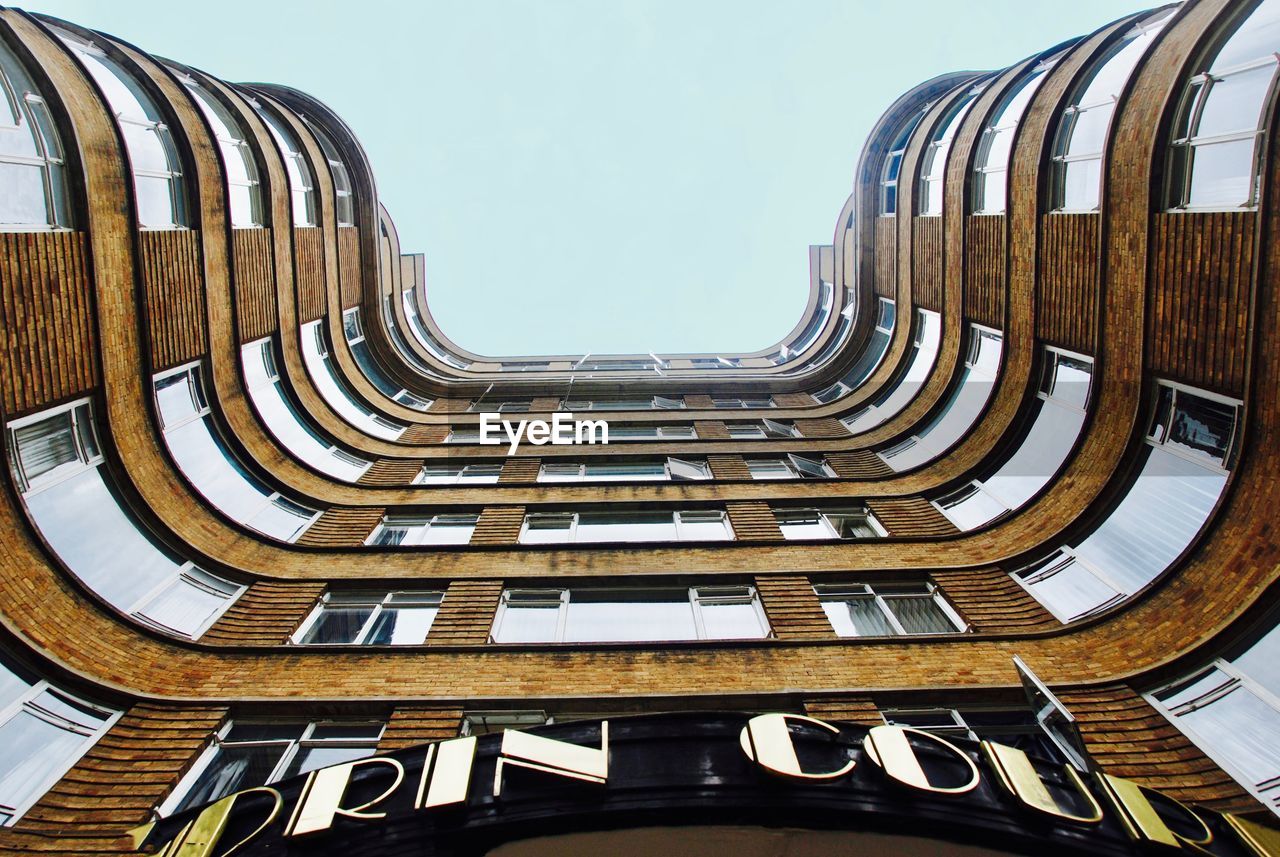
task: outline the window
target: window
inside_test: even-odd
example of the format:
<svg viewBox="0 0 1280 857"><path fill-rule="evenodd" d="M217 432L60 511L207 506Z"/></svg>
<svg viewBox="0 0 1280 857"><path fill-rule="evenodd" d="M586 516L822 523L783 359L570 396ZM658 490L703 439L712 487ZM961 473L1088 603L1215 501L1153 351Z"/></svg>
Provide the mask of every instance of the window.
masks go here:
<svg viewBox="0 0 1280 857"><path fill-rule="evenodd" d="M670 425L622 424L610 423L609 430L609 442L653 440L687 440L696 439L697 435L693 426L674 426Z"/></svg>
<svg viewBox="0 0 1280 857"><path fill-rule="evenodd" d="M194 639L199 637L246 588L196 568L155 540L120 499L103 468L89 403L77 402L9 423L8 437L10 456L31 520L62 563L91 590L117 609L165 633Z"/></svg>
<svg viewBox="0 0 1280 857"><path fill-rule="evenodd" d="M472 364L457 357L438 340L427 326L419 314L414 296L414 287L409 287L402 292L402 304L411 329L419 343L441 362L458 369L467 369Z"/></svg>
<svg viewBox="0 0 1280 857"><path fill-rule="evenodd" d="M548 462L541 465L537 481L546 483L567 482L620 481L690 481L711 479L710 468L705 461L694 461L672 458L661 461L607 461L595 463Z"/></svg>
<svg viewBox="0 0 1280 857"><path fill-rule="evenodd" d="M1277 52L1280 48L1280 1L1265 0L1235 27L1227 41L1201 63L1200 70L1187 83L1176 120L1170 154L1169 208L1174 209L1227 209L1257 206L1260 190L1259 177L1261 144L1265 130L1265 107L1276 76Z"/></svg>
<svg viewBox="0 0 1280 857"><path fill-rule="evenodd" d="M1090 212L1099 209L1103 155L1108 142L1110 124L1116 106L1133 70L1141 60L1172 13L1172 9L1163 9L1147 15L1107 49L1077 86L1060 120L1053 150L1051 207L1053 211Z"/></svg>
<svg viewBox="0 0 1280 857"><path fill-rule="evenodd" d="M479 444L480 440L479 428L463 427L452 428L444 440L445 443L472 444Z"/></svg>
<svg viewBox="0 0 1280 857"><path fill-rule="evenodd" d="M966 629L966 624L946 601L937 587L930 583L886 583L874 584L823 584L813 587L832 626L839 637L891 636L921 634L955 633Z"/></svg>
<svg viewBox="0 0 1280 857"><path fill-rule="evenodd" d="M341 449L313 429L290 398L279 376L274 342L271 337L244 345L241 351L242 368L249 397L267 429L288 451L307 464L328 475L347 482L356 482L371 465L370 461L360 458Z"/></svg>
<svg viewBox="0 0 1280 857"><path fill-rule="evenodd" d="M0 42L0 189L0 229L70 228L73 224L62 145L45 101L17 57L6 44Z"/></svg>
<svg viewBox="0 0 1280 857"><path fill-rule="evenodd" d="M352 393L338 371L333 365L323 320L317 320L301 326L301 342L304 361L309 375L324 401L341 417L355 427L381 438L391 440L398 439L407 426L388 419L376 413Z"/></svg>
<svg viewBox="0 0 1280 857"><path fill-rule="evenodd" d="M200 365L191 364L156 376L153 385L166 446L180 469L190 482L214 507L241 525L282 541L294 541L321 514L287 498L250 474L225 442L212 417L203 388Z"/></svg>
<svg viewBox="0 0 1280 857"><path fill-rule="evenodd" d="M1275 813L1280 814L1280 666L1280 631L1274 626L1260 638L1242 650L1214 660L1209 666L1147 695L1147 699L1211 758Z"/></svg>
<svg viewBox="0 0 1280 857"><path fill-rule="evenodd" d="M814 313L795 340L789 345L789 352L793 355L798 355L804 352L814 343L830 316L834 303L834 291L833 284L824 280L819 280L819 286L818 305Z"/></svg>
<svg viewBox="0 0 1280 857"><path fill-rule="evenodd" d="M941 327L939 314L930 310L919 309L911 359L904 373L869 405L846 417L841 418L841 422L852 434L867 431L885 422L897 414L913 400L931 373L935 363L941 339Z"/></svg>
<svg viewBox="0 0 1280 857"><path fill-rule="evenodd" d="M441 514L432 516L386 516L366 542L367 545L380 546L461 545L468 544L478 521L478 514Z"/></svg>
<svg viewBox="0 0 1280 857"><path fill-rule="evenodd" d="M973 86L949 108L945 118L940 122L921 159L920 184L918 195L918 214L922 216L936 216L942 214L946 163L953 140L974 101L986 86L984 82Z"/></svg>
<svg viewBox="0 0 1280 857"><path fill-rule="evenodd" d="M897 188L901 167L901 163L910 137L930 105L926 105L924 108L910 115L905 119L890 145L883 164L880 186L878 211L881 216L896 214Z"/></svg>
<svg viewBox="0 0 1280 857"><path fill-rule="evenodd" d="M276 782L321 768L366 757L374 753L384 728L381 722L357 721L325 721L303 722L239 720L227 723L217 734L212 743L158 810L164 816L211 802L240 790Z"/></svg>
<svg viewBox="0 0 1280 857"><path fill-rule="evenodd" d="M120 717L120 712L85 701L43 681L21 675L0 661L0 826L11 826L95 744Z"/></svg>
<svg viewBox="0 0 1280 857"><path fill-rule="evenodd" d="M771 396L759 397L716 397L712 396L714 408L723 408L762 409L776 407L776 404Z"/></svg>
<svg viewBox="0 0 1280 857"><path fill-rule="evenodd" d="M154 101L135 77L97 45L56 25L52 30L70 49L97 84L115 116L132 166L138 223L143 228L183 228L187 223L187 205L181 160L170 131Z"/></svg>
<svg viewBox="0 0 1280 857"><path fill-rule="evenodd" d="M885 723L918 729L945 738L956 738L974 741L988 740L1022 750L1032 757L1052 762L1059 765L1074 764L1072 754L1066 751L1038 722L1031 711L1020 708L967 708L891 709L881 712Z"/></svg>
<svg viewBox="0 0 1280 857"><path fill-rule="evenodd" d="M671 409L683 409L685 405L683 399L656 396L646 399L616 399L578 400L565 398L558 409L569 412L580 411L605 411Z"/></svg>
<svg viewBox="0 0 1280 857"><path fill-rule="evenodd" d="M816 460L803 456L790 454L779 458L747 458L746 463L752 479L760 480L777 479L827 478L834 478L836 474L825 460Z"/></svg>
<svg viewBox="0 0 1280 857"><path fill-rule="evenodd" d="M970 328L964 371L941 409L919 432L889 448L876 454L893 469L899 472L928 463L942 455L960 440L977 422L993 392L1002 354L1002 336L1000 332L973 323Z"/></svg>
<svg viewBox="0 0 1280 857"><path fill-rule="evenodd" d="M469 711L463 713L460 733L461 737L500 733L509 729L520 730L549 724L554 722L553 718L549 717L545 711L502 711Z"/></svg>
<svg viewBox="0 0 1280 857"><path fill-rule="evenodd" d="M335 198L337 226L354 226L354 210L351 180L347 169L330 137L313 122L309 121L306 123L317 139L328 163L333 180Z"/></svg>
<svg viewBox="0 0 1280 857"><path fill-rule="evenodd" d="M308 163L294 134L287 124L265 108L257 100L250 98L249 102L266 125L277 146L286 168L292 204L293 227L316 226L318 222L314 183Z"/></svg>
<svg viewBox="0 0 1280 857"><path fill-rule="evenodd" d="M723 510L692 510L670 511L647 510L580 512L534 512L526 516L519 538L521 544L538 544L608 542L695 541L717 541L732 540L734 535L726 514Z"/></svg>
<svg viewBox="0 0 1280 857"><path fill-rule="evenodd" d="M1003 214L1007 205L1007 171L1017 127L1027 107L1050 71L1063 54L1059 53L1039 62L1022 76L1003 98L979 142L973 170L973 196L974 214Z"/></svg>
<svg viewBox="0 0 1280 857"><path fill-rule="evenodd" d="M357 307L343 311L343 331L351 352L362 372L374 387L397 403L418 411L425 411L431 406L432 400L422 398L411 393L401 385L387 377L381 366L371 353L363 331L362 310Z"/></svg>
<svg viewBox="0 0 1280 857"><path fill-rule="evenodd" d="M443 593L406 591L388 592L331 592L325 594L320 602L292 637L292 643L312 645L328 644L363 645L418 645L424 642L443 599Z"/></svg>
<svg viewBox="0 0 1280 857"><path fill-rule="evenodd" d="M789 438L802 437L799 431L792 422L764 419L757 423L731 423L726 425L731 438L738 439Z"/></svg>
<svg viewBox="0 0 1280 857"><path fill-rule="evenodd" d="M838 509L824 510L812 508L774 508L774 515L785 539L792 540L877 538L888 534L867 509Z"/></svg>
<svg viewBox="0 0 1280 857"><path fill-rule="evenodd" d="M1066 545L1048 557L1014 573L1014 577L1064 623L1104 610L1142 589L1172 565L1190 545L1207 522L1226 485L1241 403L1167 382L1159 382L1142 468L1115 509L1088 535L1075 544Z"/></svg>
<svg viewBox="0 0 1280 857"><path fill-rule="evenodd" d="M1038 405L1029 429L1015 450L997 470L984 480L977 480L935 500L935 506L961 530L971 530L984 525L1024 505L1044 488L1064 464L1082 429L1091 386L1092 359L1046 346L1044 354L1043 372Z"/></svg>
<svg viewBox="0 0 1280 857"><path fill-rule="evenodd" d="M511 400L499 402L488 402L478 399L473 401L468 410L472 412L485 412L514 413L527 412L531 410L532 400L527 399L521 400Z"/></svg>
<svg viewBox="0 0 1280 857"><path fill-rule="evenodd" d="M246 134L238 121L226 107L189 71L170 65L170 69L186 87L209 123L219 150L226 175L226 185L232 227L241 228L261 227L265 223L258 168L253 154L246 141Z"/></svg>
<svg viewBox="0 0 1280 857"><path fill-rule="evenodd" d="M814 400L820 403L829 403L850 393L866 381L880 364L888 350L896 322L896 306L894 301L878 297L876 324L866 348L861 353L850 368L840 380L826 388L812 394Z"/></svg>
<svg viewBox="0 0 1280 857"><path fill-rule="evenodd" d="M760 639L769 636L769 625L752 586L684 587L621 589L521 589L504 591L492 634L494 643L553 642L648 642L689 640Z"/></svg>
<svg viewBox="0 0 1280 857"><path fill-rule="evenodd" d="M472 464L451 463L447 464L426 464L415 479L413 484L494 484L498 481L502 468L502 464Z"/></svg>

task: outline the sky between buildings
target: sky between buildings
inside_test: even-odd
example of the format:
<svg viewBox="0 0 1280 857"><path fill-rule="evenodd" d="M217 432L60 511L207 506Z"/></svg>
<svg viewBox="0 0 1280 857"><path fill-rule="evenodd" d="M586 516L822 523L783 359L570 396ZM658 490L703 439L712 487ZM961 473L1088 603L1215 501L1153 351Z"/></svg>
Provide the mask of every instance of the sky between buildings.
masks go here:
<svg viewBox="0 0 1280 857"><path fill-rule="evenodd" d="M903 92L940 72L1001 67L1153 3L1140 0L917 0L913 2L698 0L492 0L488 2L309 2L126 0L33 0L22 7L72 20L231 81L266 81L300 88L328 104L350 124L371 158L381 199L396 222L404 252L425 252L429 301L441 329L461 346L485 355L593 352L753 351L774 344L797 324L808 296L808 245L830 243L865 137L878 117Z"/></svg>

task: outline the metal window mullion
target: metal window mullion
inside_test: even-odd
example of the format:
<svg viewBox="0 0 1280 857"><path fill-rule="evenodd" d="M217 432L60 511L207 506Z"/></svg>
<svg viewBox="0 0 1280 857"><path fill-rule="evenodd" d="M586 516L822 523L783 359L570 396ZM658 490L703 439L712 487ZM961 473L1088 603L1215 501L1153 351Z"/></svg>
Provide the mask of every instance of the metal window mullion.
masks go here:
<svg viewBox="0 0 1280 857"><path fill-rule="evenodd" d="M687 596L693 615L697 639L702 640L708 639L704 618L702 612L702 602L697 593L696 587L689 587L687 590Z"/></svg>
<svg viewBox="0 0 1280 857"><path fill-rule="evenodd" d="M878 592L868 587L878 608L887 619L892 628L894 629L895 635L906 635L907 633L905 629L889 607L885 598Z"/></svg>
<svg viewBox="0 0 1280 857"><path fill-rule="evenodd" d="M381 602L375 604L369 615L352 641L353 644L359 645L363 645L367 644L367 639L377 619L383 611L388 593Z"/></svg>
<svg viewBox="0 0 1280 857"><path fill-rule="evenodd" d="M557 624L554 639L555 642L563 642L567 625L568 613L570 607L571 591L566 587L561 589L560 596L560 605L557 611Z"/></svg>

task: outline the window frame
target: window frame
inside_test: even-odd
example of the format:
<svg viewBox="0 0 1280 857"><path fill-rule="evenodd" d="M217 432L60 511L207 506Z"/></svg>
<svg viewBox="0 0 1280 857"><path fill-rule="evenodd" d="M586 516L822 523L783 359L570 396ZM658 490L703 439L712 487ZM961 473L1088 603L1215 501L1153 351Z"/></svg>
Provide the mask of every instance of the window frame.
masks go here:
<svg viewBox="0 0 1280 857"><path fill-rule="evenodd" d="M652 584L645 586L632 586L576 587L580 591L599 593L618 592L630 594L685 589L692 612L696 637L688 640L644 640L583 642L569 640L568 645L622 644L627 645L638 643L651 644L768 639L773 638L775 634L756 587L751 584L731 584L695 585L689 586ZM489 643L504 645L525 645L566 644L565 637L574 586L559 587L526 587L504 588L489 636ZM528 604L542 606L558 603L556 628L553 640L519 643L503 643L498 640L500 629L513 595L529 595ZM760 637L732 638L708 637L703 612L704 604L713 606L718 603L751 604L761 627L766 632ZM728 590L739 590L738 594L728 594Z"/></svg>
<svg viewBox="0 0 1280 857"><path fill-rule="evenodd" d="M288 745L263 784L269 785L279 781L302 749L320 746L362 748L367 745L372 756L376 751L378 743L386 731L386 721L356 718L311 720L290 718L275 719L264 717L229 718L211 736L208 743L191 767L156 808L155 813L162 818L174 814L181 803L199 782L201 777L214 761L223 746L246 747L270 747ZM275 726L298 725L303 727L298 738L227 741L226 737L236 725L268 724ZM334 725L376 724L381 727L378 737L361 739L311 739L318 727Z"/></svg>
<svg viewBox="0 0 1280 857"><path fill-rule="evenodd" d="M10 703L0 708L0 729L24 713L70 733L80 735L84 739L76 750L69 754L66 763L50 767L46 776L37 781L27 797L11 806L0 804L0 815L9 815L8 819L0 823L0 829L12 827L98 742L121 718L125 712L91 702L43 679L33 683ZM93 729L72 722L61 716L35 705L34 701L46 692L69 701L75 706L104 715L100 724ZM14 673L21 680L20 674Z"/></svg>
<svg viewBox="0 0 1280 857"><path fill-rule="evenodd" d="M479 521L480 513L457 512L418 515L406 514L402 515L386 514L365 541L364 546L373 546L385 549L430 548L455 548L468 546ZM466 543L454 543L448 542L436 543L421 541L406 544L402 541L396 544L381 545L377 541L385 531L396 529L406 529L406 539L413 531L421 529L423 537L428 536L432 528L449 520L460 520L464 518L474 519L471 528L471 535Z"/></svg>
<svg viewBox="0 0 1280 857"><path fill-rule="evenodd" d="M375 644L367 641L383 613L403 607L410 609L435 607L436 613L427 629L428 636L441 607L446 594L444 590L395 589L386 591L376 590L329 590L324 593L289 639L290 645L305 646L331 646L354 647L374 646L385 647L401 647L425 644L425 635L422 643L395 643ZM322 619L333 595L350 597L368 595L368 600L346 602L344 606L373 606L371 612L350 642L307 642L305 638L315 624ZM398 598L416 599L420 603L394 604L394 600ZM428 603L434 599L434 604Z"/></svg>
<svg viewBox="0 0 1280 857"><path fill-rule="evenodd" d="M841 635L832 624L832 628L841 639L881 639L887 636L934 636L952 632L908 632L889 605L885 595L894 600L908 599L927 600L933 602L944 616L954 626L954 633L961 634L969 632L973 628L949 601L940 588L932 580L919 582L905 581L885 581L878 584L862 582L826 583L810 584L820 603L835 601L843 602L848 599L868 599L872 601L893 630L891 635ZM919 586L920 592L890 592L894 588L905 589L909 586Z"/></svg>
<svg viewBox="0 0 1280 857"><path fill-rule="evenodd" d="M674 540L665 539L617 541L579 541L578 533L581 512L577 510L529 512L525 514L517 539L518 544L535 547L551 547L570 544L658 544L674 542L699 542L718 543L737 540L737 535L729 518L727 510L715 508L669 509L675 532ZM685 514L696 515L718 515L727 537L720 539L684 538L683 518ZM555 529L566 529L569 537L562 541L527 541L526 536L533 522L569 517L569 528L555 527ZM622 516L638 510L613 510L611 514Z"/></svg>
<svg viewBox="0 0 1280 857"><path fill-rule="evenodd" d="M810 506L777 506L771 508L776 522L786 541L838 541L846 542L869 538L888 538L888 532L870 509L864 505L860 508L851 506L827 509ZM788 514L810 513L817 516L821 524L827 531L829 535L818 537L813 536L787 538L783 521L778 518L779 513ZM843 537L839 535L839 529L831 520L831 516L856 516L862 517L867 524L877 535L870 536Z"/></svg>
<svg viewBox="0 0 1280 857"><path fill-rule="evenodd" d="M44 192L45 223L19 222L0 224L0 232L68 231L75 229L75 214L65 149L47 100L38 92L22 58L6 45L0 45L0 51L11 57L16 70L26 77L22 87L6 73L4 63L0 61L0 94L19 118L19 124L5 127L18 132L27 123L36 151L35 157L0 151L0 163L41 168L41 180ZM42 123L36 115L38 109L47 121ZM55 180L60 171L61 178Z"/></svg>

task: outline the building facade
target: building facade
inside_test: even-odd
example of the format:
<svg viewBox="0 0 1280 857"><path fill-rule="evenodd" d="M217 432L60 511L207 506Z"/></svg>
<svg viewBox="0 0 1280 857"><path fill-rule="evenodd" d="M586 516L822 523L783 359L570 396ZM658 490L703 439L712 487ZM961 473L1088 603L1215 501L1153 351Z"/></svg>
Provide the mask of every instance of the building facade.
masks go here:
<svg viewBox="0 0 1280 857"><path fill-rule="evenodd" d="M19 853L378 854L813 853L1138 853L1155 846L1222 854L1280 854L1280 635L1277 626L1280 391L1276 95L1280 0L1191 0L1123 18L1002 70L941 75L891 104L867 139L830 245L812 247L807 313L777 347L752 354L550 355L492 358L455 347L431 319L424 257L404 252L355 133L320 101L284 86L232 84L67 21L0 9L0 406L7 460L0 576L0 848ZM492 414L513 423L568 417L607 422L609 443L484 442Z"/></svg>

